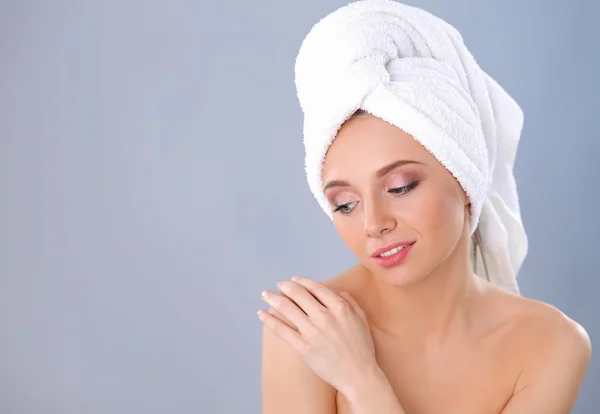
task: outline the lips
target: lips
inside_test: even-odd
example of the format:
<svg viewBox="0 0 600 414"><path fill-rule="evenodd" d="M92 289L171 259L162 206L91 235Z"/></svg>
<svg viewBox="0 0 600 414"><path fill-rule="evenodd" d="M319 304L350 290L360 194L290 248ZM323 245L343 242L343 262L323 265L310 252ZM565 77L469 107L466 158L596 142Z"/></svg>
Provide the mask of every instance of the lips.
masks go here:
<svg viewBox="0 0 600 414"><path fill-rule="evenodd" d="M397 247L403 246L404 247L414 244L414 241L400 241L398 242L393 242L383 247L379 248L372 253L371 257L375 258L380 256L381 254L389 251Z"/></svg>
<svg viewBox="0 0 600 414"><path fill-rule="evenodd" d="M389 246L396 246L391 248L390 254L380 255L374 257L374 261L381 267L387 269L393 268L403 263L409 254L412 249L414 242L409 244L397 243L391 244L382 249L385 249Z"/></svg>

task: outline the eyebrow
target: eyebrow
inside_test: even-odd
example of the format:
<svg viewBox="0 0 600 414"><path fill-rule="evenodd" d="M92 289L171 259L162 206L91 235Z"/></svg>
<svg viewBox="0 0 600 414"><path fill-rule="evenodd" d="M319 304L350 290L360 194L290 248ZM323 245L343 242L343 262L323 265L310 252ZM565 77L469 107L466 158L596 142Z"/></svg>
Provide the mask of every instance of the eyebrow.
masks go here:
<svg viewBox="0 0 600 414"><path fill-rule="evenodd" d="M376 176L379 178L383 177L391 171L401 166L409 164L414 164L425 165L422 163L417 161L411 160L397 160L381 168L376 172ZM331 180L326 183L323 188L324 192L329 189L335 187L346 187L350 186L350 182L343 180Z"/></svg>

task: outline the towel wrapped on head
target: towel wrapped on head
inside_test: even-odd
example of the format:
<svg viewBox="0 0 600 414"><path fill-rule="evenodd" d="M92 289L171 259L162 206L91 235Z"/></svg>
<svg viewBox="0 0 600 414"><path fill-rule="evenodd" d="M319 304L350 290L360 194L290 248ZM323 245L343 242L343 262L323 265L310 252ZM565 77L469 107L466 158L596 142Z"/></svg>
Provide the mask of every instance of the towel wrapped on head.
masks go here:
<svg viewBox="0 0 600 414"><path fill-rule="evenodd" d="M513 167L524 116L516 102L487 74L480 68L466 47L459 32L448 23L423 10L388 0L364 0L351 3L333 12L315 24L302 43L296 61L295 69L297 94L304 116L305 167L310 190L331 219L332 213L322 189L322 168L326 153L342 124L358 110L362 109L408 133L429 151L461 184L471 203L471 236L477 231L480 247L475 265L485 264L484 274L476 273L506 290L519 293L516 277L527 253L528 242L521 218Z"/></svg>

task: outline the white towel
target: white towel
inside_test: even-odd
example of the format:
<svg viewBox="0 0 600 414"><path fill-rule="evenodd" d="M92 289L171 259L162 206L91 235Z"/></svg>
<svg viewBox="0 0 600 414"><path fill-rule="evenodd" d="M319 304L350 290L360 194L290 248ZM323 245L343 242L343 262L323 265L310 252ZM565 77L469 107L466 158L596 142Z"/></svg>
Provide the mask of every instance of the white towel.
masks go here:
<svg viewBox="0 0 600 414"><path fill-rule="evenodd" d="M310 189L326 213L332 218L332 212L322 190L322 166L328 148L343 123L358 109L362 109L396 126L411 135L434 155L461 183L471 202L471 234L478 228L486 270L483 276L496 285L518 294L517 274L527 253L528 242L521 218L513 167L523 123L523 114L516 102L488 75L480 68L464 44L460 33L448 23L423 10L389 0L367 0L351 3L333 12L314 25L302 43L295 64L297 94L304 116L305 168Z"/></svg>

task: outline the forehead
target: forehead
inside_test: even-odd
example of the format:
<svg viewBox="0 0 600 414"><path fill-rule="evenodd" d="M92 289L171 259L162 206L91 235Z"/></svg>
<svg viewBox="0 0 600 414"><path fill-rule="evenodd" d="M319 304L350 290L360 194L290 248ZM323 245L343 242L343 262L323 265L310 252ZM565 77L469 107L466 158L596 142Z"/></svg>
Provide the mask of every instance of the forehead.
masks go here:
<svg viewBox="0 0 600 414"><path fill-rule="evenodd" d="M324 179L329 176L343 176L353 172L375 170L397 159L407 159L429 164L433 158L429 152L409 134L381 119L373 116L361 116L350 120L343 125L328 151L325 158L323 168L323 175Z"/></svg>

